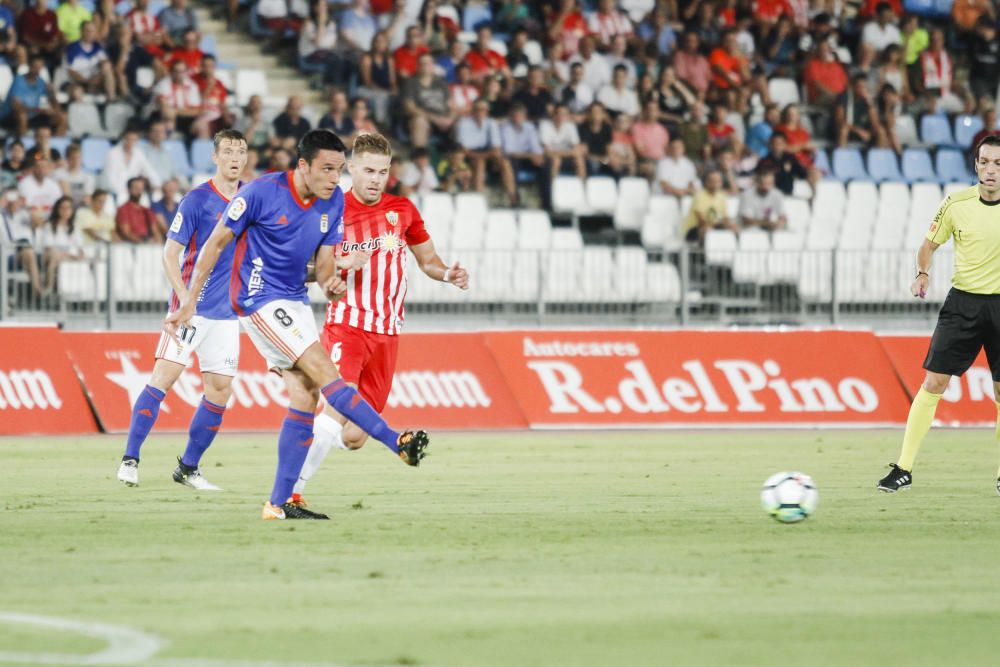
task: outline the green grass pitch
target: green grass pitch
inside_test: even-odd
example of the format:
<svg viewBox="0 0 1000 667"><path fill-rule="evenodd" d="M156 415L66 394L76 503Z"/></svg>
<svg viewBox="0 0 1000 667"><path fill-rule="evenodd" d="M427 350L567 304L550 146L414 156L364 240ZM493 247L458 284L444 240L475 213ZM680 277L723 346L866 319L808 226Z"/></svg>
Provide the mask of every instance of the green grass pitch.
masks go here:
<svg viewBox="0 0 1000 667"><path fill-rule="evenodd" d="M1000 611L1000 501L994 489L998 450L992 431L934 431L921 452L913 490L891 496L878 494L873 484L898 453L900 431L733 432L452 434L436 437L420 470L404 467L375 442L354 453L334 451L307 495L315 508L332 514L331 522L263 522L258 511L270 488L275 458L274 436L222 435L206 456L204 472L227 492L200 495L169 480L183 437L153 435L144 448L140 488L126 489L114 479L122 438L0 438L0 610L124 626L160 637L166 644L147 665L223 666L303 663L329 665L748 665L995 664ZM759 509L759 486L770 473L797 468L814 476L820 492L818 513L799 525L779 525ZM0 621L0 666L5 653L89 653L105 645L93 637Z"/></svg>

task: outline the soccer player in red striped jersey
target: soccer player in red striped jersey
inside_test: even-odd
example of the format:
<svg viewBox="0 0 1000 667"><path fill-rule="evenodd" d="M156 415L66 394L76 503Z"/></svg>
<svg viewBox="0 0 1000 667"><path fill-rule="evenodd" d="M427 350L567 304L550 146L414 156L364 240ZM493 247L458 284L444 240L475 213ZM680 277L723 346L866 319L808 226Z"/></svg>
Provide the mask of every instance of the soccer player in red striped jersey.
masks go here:
<svg viewBox="0 0 1000 667"><path fill-rule="evenodd" d="M341 271L341 278L348 284L345 296L328 304L326 321L321 340L346 382L354 387L380 413L386 404L396 364L399 334L402 328L407 287L406 270L409 249L421 270L431 279L450 283L463 290L468 288L469 274L458 262L448 265L438 255L417 209L409 199L385 193L392 156L390 142L381 133L360 134L354 143L349 167L353 187L345 196L344 237L338 252L343 256L359 250L372 252L367 265L356 271ZM324 411L314 420L314 440L293 493L292 502L299 503L306 483L316 471L332 447L351 450L359 449L367 441L367 434L336 411L324 406Z"/></svg>

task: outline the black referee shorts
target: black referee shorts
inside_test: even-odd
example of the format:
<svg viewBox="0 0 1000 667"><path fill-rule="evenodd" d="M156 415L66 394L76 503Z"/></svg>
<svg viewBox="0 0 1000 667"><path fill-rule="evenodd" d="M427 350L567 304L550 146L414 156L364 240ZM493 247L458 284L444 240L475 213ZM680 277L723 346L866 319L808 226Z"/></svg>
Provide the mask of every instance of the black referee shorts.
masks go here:
<svg viewBox="0 0 1000 667"><path fill-rule="evenodd" d="M952 288L943 303L923 366L926 370L936 373L959 376L966 372L984 346L994 382L1000 382L1000 295L973 294Z"/></svg>

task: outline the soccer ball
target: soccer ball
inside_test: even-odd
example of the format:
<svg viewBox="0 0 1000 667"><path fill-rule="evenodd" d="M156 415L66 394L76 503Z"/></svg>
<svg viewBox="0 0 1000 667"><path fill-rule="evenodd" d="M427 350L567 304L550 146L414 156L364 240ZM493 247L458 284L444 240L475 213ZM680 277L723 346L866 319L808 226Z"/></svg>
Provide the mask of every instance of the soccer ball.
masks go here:
<svg viewBox="0 0 1000 667"><path fill-rule="evenodd" d="M815 485L811 477L801 472L792 471L774 474L764 482L761 492L761 502L763 509L777 520L784 523L791 523L801 521L814 512L818 501L818 493Z"/></svg>

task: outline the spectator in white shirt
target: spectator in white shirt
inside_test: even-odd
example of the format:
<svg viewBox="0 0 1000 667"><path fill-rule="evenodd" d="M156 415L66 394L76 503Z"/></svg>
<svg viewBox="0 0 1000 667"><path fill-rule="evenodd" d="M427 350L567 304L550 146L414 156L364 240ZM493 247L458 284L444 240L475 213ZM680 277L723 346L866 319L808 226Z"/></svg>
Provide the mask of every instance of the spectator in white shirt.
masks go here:
<svg viewBox="0 0 1000 667"><path fill-rule="evenodd" d="M109 60L102 46L97 41L97 31L92 21L85 21L81 26L81 39L68 46L65 55L66 71L71 81L82 85L90 93L104 92L110 102L116 100L116 80Z"/></svg>
<svg viewBox="0 0 1000 667"><path fill-rule="evenodd" d="M75 207L72 198L65 196L58 199L51 211L48 221L41 229L39 244L43 252L43 260L45 268L45 276L44 293L51 293L55 290L59 266L66 259L79 259L83 257L81 236L74 228Z"/></svg>
<svg viewBox="0 0 1000 667"><path fill-rule="evenodd" d="M757 227L769 231L781 230L788 224L784 208L784 198L781 192L775 188L775 169L766 165L758 169L754 181L754 186L744 191L741 197L738 212L743 228Z"/></svg>
<svg viewBox="0 0 1000 667"><path fill-rule="evenodd" d="M598 90L611 81L611 69L605 57L596 51L594 37L586 36L580 42L579 53L571 60L571 64L579 62L583 65L583 79L592 90Z"/></svg>
<svg viewBox="0 0 1000 667"><path fill-rule="evenodd" d="M553 120L543 120L540 125L539 136L550 165L550 175L553 180L559 175L564 160L572 162L575 173L581 179L586 178L586 164L585 160L586 148L581 142L577 128L567 105L559 104L555 107Z"/></svg>
<svg viewBox="0 0 1000 667"><path fill-rule="evenodd" d="M597 12L591 15L589 22L590 32L598 37L603 48L607 49L615 37L621 35L628 39L633 33L633 27L629 17L616 8L616 0L599 0Z"/></svg>
<svg viewBox="0 0 1000 667"><path fill-rule="evenodd" d="M163 183L171 179L177 179L185 184L187 183L185 176L179 172L168 149L164 144L166 140L166 128L163 122L158 121L151 123L147 137L147 144L142 150L147 161Z"/></svg>
<svg viewBox="0 0 1000 667"><path fill-rule="evenodd" d="M103 178L109 189L122 201L127 197L128 181L136 177L145 177L154 189L158 188L163 184L159 175L149 162L139 145L139 131L133 127L129 127L123 134L121 141L108 152L105 163Z"/></svg>
<svg viewBox="0 0 1000 667"><path fill-rule="evenodd" d="M472 164L475 190L481 192L485 190L487 164L492 163L496 165L507 193L512 203L516 203L517 195L514 185L514 177L510 162L503 156L499 126L495 120L489 117L489 105L483 98L474 102L472 115L463 117L458 122L456 128L456 139L467 151L467 155Z"/></svg>
<svg viewBox="0 0 1000 667"><path fill-rule="evenodd" d="M80 143L73 143L66 149L66 166L55 171L53 176L59 183L64 193L73 198L75 204L79 205L87 203L96 186L96 177L82 167L82 155Z"/></svg>
<svg viewBox="0 0 1000 667"><path fill-rule="evenodd" d="M207 134L207 127L196 127L195 124L202 112L202 102L200 93L196 83L188 75L188 66L183 60L177 60L172 63L169 76L158 82L154 88L154 93L162 115L167 108L171 109L176 114L178 130L189 136L196 133Z"/></svg>
<svg viewBox="0 0 1000 667"><path fill-rule="evenodd" d="M632 58L627 55L628 45L628 39L623 35L618 35L613 38L610 51L606 57L606 61L613 71L615 67L624 66L627 71L627 85L631 88L635 89L637 82L637 74L636 63L637 59Z"/></svg>
<svg viewBox="0 0 1000 667"><path fill-rule="evenodd" d="M880 2L876 8L876 18L865 25L862 32L861 43L863 48L870 49L876 53L880 53L891 44L901 44L902 37L896 22L896 18L891 6L888 2Z"/></svg>
<svg viewBox="0 0 1000 667"><path fill-rule="evenodd" d="M480 96L478 88L472 84L471 71L469 65L463 62L457 65L455 70L457 82L449 86L451 100L455 113L460 116L469 115L472 110L472 106L476 99Z"/></svg>
<svg viewBox="0 0 1000 667"><path fill-rule="evenodd" d="M55 202L64 194L56 179L51 177L52 165L48 155L40 151L35 151L30 154L31 165L29 174L20 181L18 189L30 213L33 225L37 226L47 218Z"/></svg>
<svg viewBox="0 0 1000 667"><path fill-rule="evenodd" d="M18 190L13 187L4 192L0 212L0 240L12 244L17 261L14 268L20 268L28 273L32 288L36 297L42 296L43 292L37 258L34 248L35 228L30 215ZM44 217L39 224L44 223ZM7 258L0 258L4 262Z"/></svg>
<svg viewBox="0 0 1000 667"><path fill-rule="evenodd" d="M434 169L431 165L428 150L424 147L420 147L413 150L411 154L411 160L404 164L400 178L403 187L401 194L406 197L413 193L424 194L437 190L439 186L439 181Z"/></svg>
<svg viewBox="0 0 1000 667"><path fill-rule="evenodd" d="M640 110L637 96L634 90L630 89L627 84L628 71L626 67L619 65L615 67L612 82L601 89L597 99L613 114L624 114L631 117L637 116Z"/></svg>
<svg viewBox="0 0 1000 667"><path fill-rule="evenodd" d="M686 156L684 143L681 138L675 138L670 141L667 155L657 165L656 179L663 193L673 195L679 198L688 195L693 195L698 185L697 169L692 161Z"/></svg>

